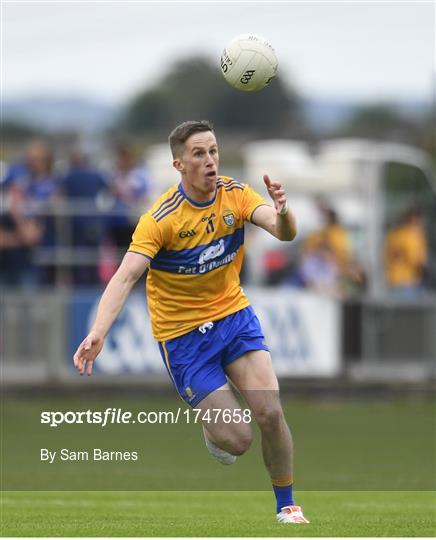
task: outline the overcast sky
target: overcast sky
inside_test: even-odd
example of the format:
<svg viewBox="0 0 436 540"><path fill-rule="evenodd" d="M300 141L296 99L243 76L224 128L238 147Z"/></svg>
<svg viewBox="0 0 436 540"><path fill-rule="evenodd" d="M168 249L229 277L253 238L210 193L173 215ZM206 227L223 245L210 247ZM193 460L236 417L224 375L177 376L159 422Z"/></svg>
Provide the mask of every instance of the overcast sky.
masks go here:
<svg viewBox="0 0 436 540"><path fill-rule="evenodd" d="M281 75L293 83L299 92L306 97L362 100L397 99L422 99L427 101L432 98L434 74L434 6L432 2L184 2L10 2L2 0L2 30L3 94L6 99L16 96L50 94L87 96L114 103L122 102L144 86L150 85L167 70L171 62L195 53L205 53L219 65L220 54L225 44L236 35L246 32L257 33L267 38L276 49Z"/></svg>

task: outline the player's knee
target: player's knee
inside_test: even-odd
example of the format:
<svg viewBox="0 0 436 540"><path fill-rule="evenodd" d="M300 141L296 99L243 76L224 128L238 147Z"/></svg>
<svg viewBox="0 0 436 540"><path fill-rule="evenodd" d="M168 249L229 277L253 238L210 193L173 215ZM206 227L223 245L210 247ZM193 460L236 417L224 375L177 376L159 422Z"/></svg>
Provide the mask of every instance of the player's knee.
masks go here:
<svg viewBox="0 0 436 540"><path fill-rule="evenodd" d="M231 442L232 449L231 454L239 456L243 454L248 450L250 446L252 441L252 436L251 433L241 434Z"/></svg>
<svg viewBox="0 0 436 540"><path fill-rule="evenodd" d="M234 455L238 456L243 454L247 451L251 444L252 440L252 434L251 430L248 425L246 429L240 429L232 433L228 434L227 443L228 451Z"/></svg>
<svg viewBox="0 0 436 540"><path fill-rule="evenodd" d="M270 405L265 407L261 410L257 412L256 416L256 420L259 427L263 431L275 431L282 428L281 427L284 421L284 416L283 411L279 403L276 405Z"/></svg>

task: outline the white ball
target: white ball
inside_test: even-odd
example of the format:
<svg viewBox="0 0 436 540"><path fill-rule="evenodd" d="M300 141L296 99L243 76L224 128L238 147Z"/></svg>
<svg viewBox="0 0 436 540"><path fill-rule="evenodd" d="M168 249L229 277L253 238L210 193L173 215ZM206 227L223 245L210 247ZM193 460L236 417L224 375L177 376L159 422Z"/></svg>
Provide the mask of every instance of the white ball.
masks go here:
<svg viewBox="0 0 436 540"><path fill-rule="evenodd" d="M230 85L239 90L248 92L261 90L267 86L276 75L278 64L277 58L274 50L270 43L262 37L251 34L242 34L231 40L225 48L221 57L221 69L224 77Z"/></svg>

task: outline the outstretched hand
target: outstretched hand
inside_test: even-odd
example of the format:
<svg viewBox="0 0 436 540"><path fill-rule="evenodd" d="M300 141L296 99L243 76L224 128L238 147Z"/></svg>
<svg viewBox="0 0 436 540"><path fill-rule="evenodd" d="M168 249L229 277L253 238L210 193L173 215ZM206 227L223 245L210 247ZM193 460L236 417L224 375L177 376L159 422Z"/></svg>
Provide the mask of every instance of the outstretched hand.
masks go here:
<svg viewBox="0 0 436 540"><path fill-rule="evenodd" d="M93 363L103 347L104 339L92 330L79 346L73 358L74 365L82 376L85 372L89 377L92 373L93 367Z"/></svg>
<svg viewBox="0 0 436 540"><path fill-rule="evenodd" d="M269 194L274 203L277 213L280 213L286 205L286 195L284 190L279 182L272 182L268 175L264 175L263 179L266 186Z"/></svg>

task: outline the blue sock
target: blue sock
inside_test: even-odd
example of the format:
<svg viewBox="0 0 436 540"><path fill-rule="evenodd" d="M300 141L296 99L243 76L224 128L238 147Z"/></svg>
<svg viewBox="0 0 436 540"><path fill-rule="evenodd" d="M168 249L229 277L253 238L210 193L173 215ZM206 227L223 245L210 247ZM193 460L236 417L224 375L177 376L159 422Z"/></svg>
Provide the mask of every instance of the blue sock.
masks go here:
<svg viewBox="0 0 436 540"><path fill-rule="evenodd" d="M276 497L277 503L277 513L279 513L283 507L290 505L294 505L293 493L292 491L293 487L292 484L285 486L277 486L273 484L273 489Z"/></svg>

